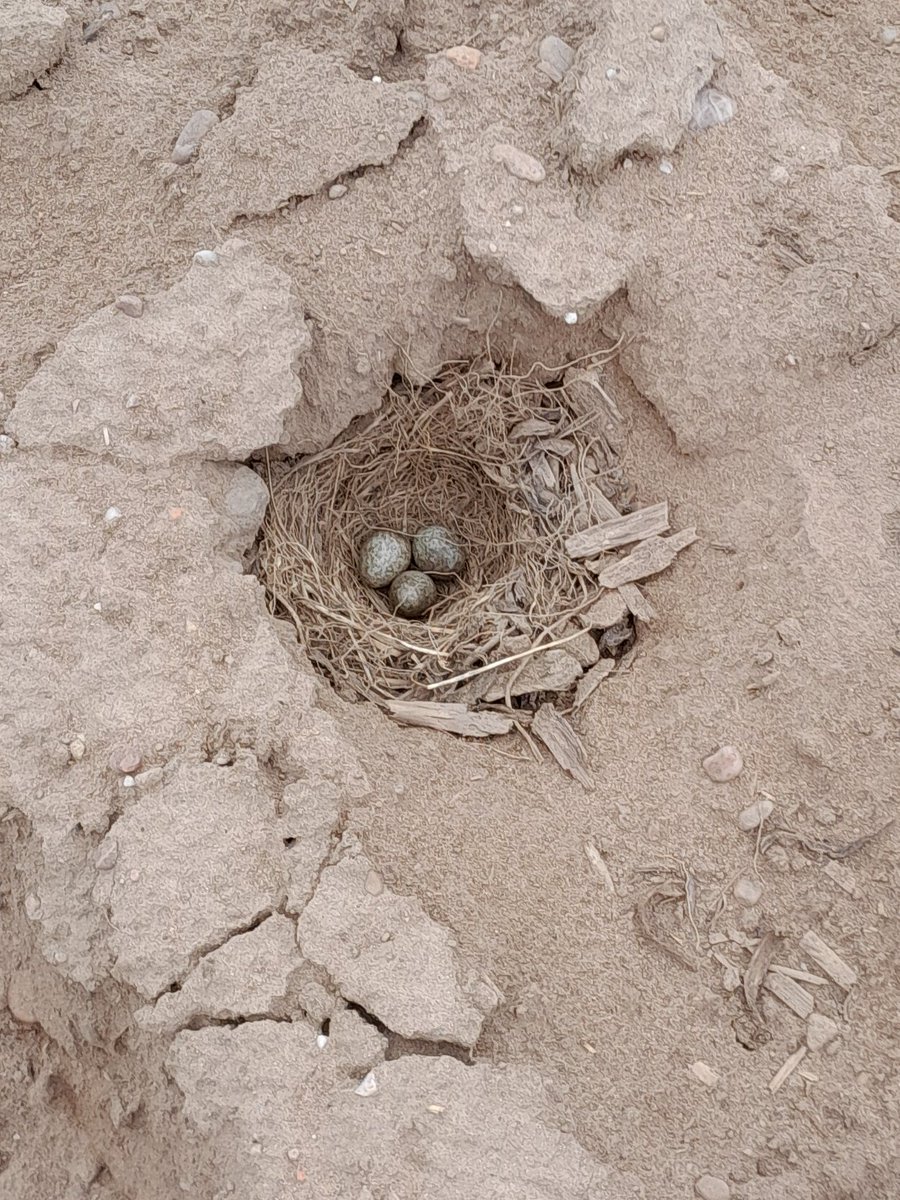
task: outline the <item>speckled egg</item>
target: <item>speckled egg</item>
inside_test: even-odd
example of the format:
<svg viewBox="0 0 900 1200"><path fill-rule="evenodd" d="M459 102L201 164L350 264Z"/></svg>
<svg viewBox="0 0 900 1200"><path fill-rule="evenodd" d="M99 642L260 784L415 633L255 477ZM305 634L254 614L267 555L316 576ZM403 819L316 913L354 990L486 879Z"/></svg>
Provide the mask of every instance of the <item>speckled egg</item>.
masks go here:
<svg viewBox="0 0 900 1200"><path fill-rule="evenodd" d="M459 542L447 528L437 525L422 528L413 539L413 557L416 565L420 570L437 575L446 575L459 574L465 563L465 553Z"/></svg>
<svg viewBox="0 0 900 1200"><path fill-rule="evenodd" d="M409 618L420 616L434 604L437 598L437 589L432 579L427 574L413 570L404 572L395 578L390 586L389 595L391 606L398 615Z"/></svg>
<svg viewBox="0 0 900 1200"><path fill-rule="evenodd" d="M407 538L391 532L376 532L369 535L364 541L360 550L358 570L360 576L364 583L373 588L381 588L386 586L409 567L411 559L410 545Z"/></svg>

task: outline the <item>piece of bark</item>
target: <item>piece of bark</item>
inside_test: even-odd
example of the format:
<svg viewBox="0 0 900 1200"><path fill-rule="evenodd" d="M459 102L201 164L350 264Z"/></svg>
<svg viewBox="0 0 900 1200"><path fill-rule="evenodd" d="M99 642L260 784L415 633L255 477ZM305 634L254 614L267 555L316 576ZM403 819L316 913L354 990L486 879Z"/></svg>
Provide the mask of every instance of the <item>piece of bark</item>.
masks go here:
<svg viewBox="0 0 900 1200"><path fill-rule="evenodd" d="M529 437L552 436L558 432L558 426L539 418L531 418L521 422L512 428L509 433L510 440L524 439Z"/></svg>
<svg viewBox="0 0 900 1200"><path fill-rule="evenodd" d="M578 709L585 703L598 687L613 671L616 665L616 660L611 658L601 658L596 665L587 671L577 683L573 704L573 708Z"/></svg>
<svg viewBox="0 0 900 1200"><path fill-rule="evenodd" d="M629 610L626 600L620 591L605 591L596 602L578 616L578 621L587 629L603 630L618 624L626 618Z"/></svg>
<svg viewBox="0 0 900 1200"><path fill-rule="evenodd" d="M587 529L573 534L567 538L565 544L567 552L572 558L587 558L630 543L644 540L669 528L668 502L664 502L597 524Z"/></svg>
<svg viewBox="0 0 900 1200"><path fill-rule="evenodd" d="M840 987L845 990L850 990L858 981L857 972L838 955L813 931L807 931L800 940L800 948Z"/></svg>
<svg viewBox="0 0 900 1200"><path fill-rule="evenodd" d="M488 737L510 733L513 724L512 720L495 713L483 712L471 712L466 705L452 702L402 701L386 701L386 706L392 717L400 723L443 731L469 737Z"/></svg>
<svg viewBox="0 0 900 1200"><path fill-rule="evenodd" d="M612 895L616 895L615 885L607 865L595 843L588 840L585 844L585 852L589 861L601 879L607 892Z"/></svg>
<svg viewBox="0 0 900 1200"><path fill-rule="evenodd" d="M770 970L765 979L763 987L774 995L799 1016L804 1019L808 1018L814 1009L814 998L807 990L794 980L778 972Z"/></svg>
<svg viewBox="0 0 900 1200"><path fill-rule="evenodd" d="M773 931L767 931L755 946L743 977L743 988L746 1001L751 1012L762 1022L763 1018L758 1006L758 997L760 988L768 973L768 968L778 944L778 937Z"/></svg>
<svg viewBox="0 0 900 1200"><path fill-rule="evenodd" d="M806 1045L812 1052L821 1049L835 1039L840 1033L840 1027L830 1018L823 1014L813 1013L809 1019L806 1035Z"/></svg>
<svg viewBox="0 0 900 1200"><path fill-rule="evenodd" d="M798 969L787 967L780 964L772 964L770 968L770 972L775 972L781 974L798 981L819 986L824 985L828 982L824 977Z"/></svg>
<svg viewBox="0 0 900 1200"><path fill-rule="evenodd" d="M656 618L656 613L652 606L635 583L626 583L619 586L618 594L624 602L629 612L638 620L649 622Z"/></svg>
<svg viewBox="0 0 900 1200"><path fill-rule="evenodd" d="M807 1053L807 1046L802 1046L787 1059L769 1083L769 1089L773 1094L778 1091L785 1081L799 1065Z"/></svg>
<svg viewBox="0 0 900 1200"><path fill-rule="evenodd" d="M552 704L544 703L535 713L530 729L544 744L562 768L572 775L587 790L593 790L593 781L587 769L587 759L579 738L569 722L559 714Z"/></svg>
<svg viewBox="0 0 900 1200"><path fill-rule="evenodd" d="M564 692L582 675L582 667L579 661L564 649L553 649L541 654L521 661L508 669L500 671L493 675L484 696L490 703L505 698L507 682L510 682L510 697L543 691Z"/></svg>
<svg viewBox="0 0 900 1200"><path fill-rule="evenodd" d="M678 553L696 540L696 531L692 527L666 538L654 535L639 544L633 552L625 557L608 564L603 559L585 563L589 569L598 571L597 582L604 587L617 588L624 584L635 582L662 571L671 565Z"/></svg>
<svg viewBox="0 0 900 1200"><path fill-rule="evenodd" d="M839 861L830 859L823 868L823 872L838 886L849 895L855 896L857 892L857 883L855 874L851 869Z"/></svg>

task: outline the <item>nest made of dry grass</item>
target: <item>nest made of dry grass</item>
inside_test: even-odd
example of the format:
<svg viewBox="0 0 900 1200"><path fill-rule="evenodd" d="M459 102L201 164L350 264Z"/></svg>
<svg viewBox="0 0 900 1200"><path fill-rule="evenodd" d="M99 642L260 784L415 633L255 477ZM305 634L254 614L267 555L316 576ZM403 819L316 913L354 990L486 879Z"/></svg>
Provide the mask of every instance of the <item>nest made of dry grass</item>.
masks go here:
<svg viewBox="0 0 900 1200"><path fill-rule="evenodd" d="M380 700L423 698L450 699L451 688L428 692L428 687L501 657L509 645L550 640L597 597L596 581L584 565L568 558L565 536L599 518L593 507L611 458L608 445L564 384L542 384L537 367L525 376L492 364L450 363L423 386L402 382L390 390L380 411L351 428L329 448L294 463L269 464L270 503L260 538L257 563L274 614L292 619L305 652L344 696ZM386 595L363 585L356 568L361 541L375 529L411 534L433 522L449 527L464 543L468 559L461 577L439 582L439 600L424 620L407 620L393 615Z"/></svg>

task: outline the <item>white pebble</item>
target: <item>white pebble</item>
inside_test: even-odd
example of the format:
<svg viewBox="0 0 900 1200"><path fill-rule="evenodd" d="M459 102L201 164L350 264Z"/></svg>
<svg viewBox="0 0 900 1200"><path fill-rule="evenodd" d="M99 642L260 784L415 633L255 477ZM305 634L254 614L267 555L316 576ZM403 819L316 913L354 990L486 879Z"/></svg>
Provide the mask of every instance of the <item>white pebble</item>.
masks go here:
<svg viewBox="0 0 900 1200"><path fill-rule="evenodd" d="M650 37L657 42L664 42L668 36L668 30L666 26L662 24L658 24L651 29L650 33Z"/></svg>
<svg viewBox="0 0 900 1200"><path fill-rule="evenodd" d="M541 42L539 48L539 65L541 70L555 82L560 82L573 64L575 52L566 42L554 35L548 35Z"/></svg>
<svg viewBox="0 0 900 1200"><path fill-rule="evenodd" d="M377 1084L374 1073L370 1071L362 1080L354 1091L356 1095L367 1097L373 1095L377 1090Z"/></svg>
<svg viewBox="0 0 900 1200"><path fill-rule="evenodd" d="M659 171L665 175L671 174L674 170L674 166L670 160L664 158L660 160L658 167Z"/></svg>
<svg viewBox="0 0 900 1200"><path fill-rule="evenodd" d="M171 154L171 161L178 165L184 165L197 153L201 140L219 121L218 115L211 110L201 109L194 112L185 125L179 135Z"/></svg>
<svg viewBox="0 0 900 1200"><path fill-rule="evenodd" d="M694 132L700 132L721 124L725 124L733 118L734 112L734 104L731 98L714 87L704 87L697 95L694 102L689 128Z"/></svg>
<svg viewBox="0 0 900 1200"><path fill-rule="evenodd" d="M126 409L132 409L140 406L140 398L134 393L130 393L126 399L125 404Z"/></svg>
<svg viewBox="0 0 900 1200"><path fill-rule="evenodd" d="M319 1033L316 1038L316 1045L319 1050L324 1050L328 1043L329 1039L328 1035L323 1033Z"/></svg>
<svg viewBox="0 0 900 1200"><path fill-rule="evenodd" d="M101 843L98 847L94 859L94 865L96 870L108 870L113 868L116 862L118 853L118 845L116 839L111 839Z"/></svg>
<svg viewBox="0 0 900 1200"><path fill-rule="evenodd" d="M608 67L605 72L606 78L611 81L617 77L619 73L619 69L615 67Z"/></svg>
<svg viewBox="0 0 900 1200"><path fill-rule="evenodd" d="M292 1148L287 1151L287 1156L290 1161L295 1162L299 1160L300 1156L300 1150L297 1148Z"/></svg>
<svg viewBox="0 0 900 1200"><path fill-rule="evenodd" d="M813 1012L809 1017L806 1035L806 1043L809 1050L815 1051L824 1047L836 1038L840 1032L838 1025L831 1019L823 1014Z"/></svg>
<svg viewBox="0 0 900 1200"><path fill-rule="evenodd" d="M774 808L773 802L769 800L760 800L742 810L738 818L739 828L744 832L750 832L758 828L761 823L769 818Z"/></svg>
<svg viewBox="0 0 900 1200"><path fill-rule="evenodd" d="M215 251L203 249L196 252L193 257L194 262L200 265L207 266L217 265L219 259L218 255Z"/></svg>
<svg viewBox="0 0 900 1200"><path fill-rule="evenodd" d="M372 75L372 82L377 84L382 82L382 78L379 74Z"/></svg>
<svg viewBox="0 0 900 1200"><path fill-rule="evenodd" d="M72 760L76 762L83 760L86 751L86 745L83 739L75 737L69 742L69 754Z"/></svg>
<svg viewBox="0 0 900 1200"><path fill-rule="evenodd" d="M735 884L733 890L734 897L742 904L748 907L752 907L758 903L761 898L763 891L762 885L756 880L748 878L741 878Z"/></svg>
<svg viewBox="0 0 900 1200"><path fill-rule="evenodd" d="M546 177L546 172L544 166L538 159L522 150L508 143L496 143L491 150L493 162L501 163L510 175L531 183L541 183Z"/></svg>
<svg viewBox="0 0 900 1200"><path fill-rule="evenodd" d="M136 786L135 782L135 778L131 775L126 775L122 781L122 786L126 788L132 788Z"/></svg>
<svg viewBox="0 0 900 1200"><path fill-rule="evenodd" d="M577 323L578 319L578 315L576 311L572 310L565 313L563 318L565 323L569 325L573 325Z"/></svg>
<svg viewBox="0 0 900 1200"><path fill-rule="evenodd" d="M142 315L144 307L144 303L140 296L130 293L126 293L119 297L116 303L116 307L119 311L128 316L134 318L138 318Z"/></svg>
<svg viewBox="0 0 900 1200"><path fill-rule="evenodd" d="M737 777L743 768L743 759L737 748L731 745L725 745L704 759L702 765L709 778L716 782L727 782Z"/></svg>
<svg viewBox="0 0 900 1200"><path fill-rule="evenodd" d="M328 197L333 200L341 198L347 193L348 189L346 185L337 183L330 186L328 190Z"/></svg>
<svg viewBox="0 0 900 1200"><path fill-rule="evenodd" d="M11 436L4 434L0 435L0 454L5 455L11 453L15 446L15 442Z"/></svg>
<svg viewBox="0 0 900 1200"><path fill-rule="evenodd" d="M897 26L885 26L881 32L881 39L883 44L888 47L896 43L900 34Z"/></svg>
<svg viewBox="0 0 900 1200"><path fill-rule="evenodd" d="M770 170L769 177L770 182L780 185L788 182L790 177L788 170L781 164L777 164Z"/></svg>
<svg viewBox="0 0 900 1200"><path fill-rule="evenodd" d="M104 515L106 522L111 524L121 519L123 514L117 507L111 506L106 511Z"/></svg>
<svg viewBox="0 0 900 1200"><path fill-rule="evenodd" d="M40 899L31 892L25 897L24 906L25 912L27 917L32 920L36 919L41 914L42 905Z"/></svg>
<svg viewBox="0 0 900 1200"><path fill-rule="evenodd" d="M709 1175L704 1175L695 1182L695 1191L700 1200L730 1200L731 1191L728 1183L720 1178Z"/></svg>

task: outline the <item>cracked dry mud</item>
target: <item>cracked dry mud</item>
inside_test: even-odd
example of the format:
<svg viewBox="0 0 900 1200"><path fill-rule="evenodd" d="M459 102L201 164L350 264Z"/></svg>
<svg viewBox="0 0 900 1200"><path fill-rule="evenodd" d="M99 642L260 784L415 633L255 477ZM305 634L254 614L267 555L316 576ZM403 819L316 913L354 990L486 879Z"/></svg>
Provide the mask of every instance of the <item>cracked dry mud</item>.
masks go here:
<svg viewBox="0 0 900 1200"><path fill-rule="evenodd" d="M730 1197L740 1200L893 1200L897 1195L897 826L838 861L781 842L756 855L741 814L765 800L774 822L831 845L849 844L895 815L900 714L898 595L900 147L897 140L898 54L881 7L756 3L370 0L348 3L0 0L0 511L6 567L0 587L0 1194L13 1200L288 1200ZM265 456L316 451L380 402L395 371L423 380L444 360L493 354L557 380L567 363L623 337L602 382L622 415L622 462L639 506L664 500L699 542L645 589L656 610L630 670L603 680L579 722L597 788L591 793L517 749L396 727L370 706L343 704L304 658L290 625L271 618L250 563L267 496L258 468ZM814 1025L763 988L764 1039L748 1036L737 974L766 930L778 932L780 964L817 975L799 942L811 929L856 972L850 992L810 980ZM688 871L699 890L698 922L664 926L697 961L692 972L637 935L630 911L649 866ZM691 133L692 98L710 82L733 100L732 121ZM188 163L171 161L177 135L198 109L217 114ZM726 743L740 749L744 770L727 784L709 779L701 762ZM541 68L541 42L552 33L573 49L559 82ZM815 1046L776 1092L770 1080L800 1047ZM750 908L733 893L747 879L763 888Z"/></svg>

